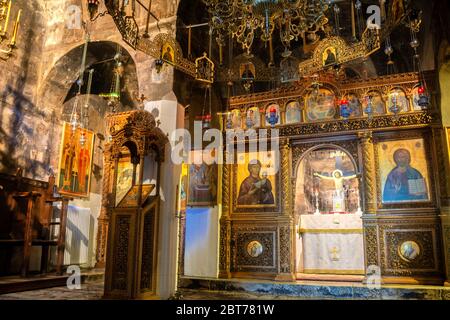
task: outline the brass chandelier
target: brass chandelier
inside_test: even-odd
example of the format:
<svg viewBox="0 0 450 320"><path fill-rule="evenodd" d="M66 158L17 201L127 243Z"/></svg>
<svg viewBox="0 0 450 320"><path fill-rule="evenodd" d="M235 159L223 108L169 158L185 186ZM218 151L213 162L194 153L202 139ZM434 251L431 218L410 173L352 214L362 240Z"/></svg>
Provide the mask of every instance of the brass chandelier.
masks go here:
<svg viewBox="0 0 450 320"><path fill-rule="evenodd" d="M328 3L324 0L203 0L206 4L211 15L211 21L212 27L217 33L217 42L221 47L225 43L224 39L228 36L236 39L238 43L242 45L243 50L250 56L251 50L255 37L259 36L262 41L269 42L271 46L275 30L278 30L280 39L285 49L283 56L290 56L289 50L291 41L297 41L300 37L304 39L314 37L316 32L322 29L327 24L328 20L325 15L328 8Z"/></svg>

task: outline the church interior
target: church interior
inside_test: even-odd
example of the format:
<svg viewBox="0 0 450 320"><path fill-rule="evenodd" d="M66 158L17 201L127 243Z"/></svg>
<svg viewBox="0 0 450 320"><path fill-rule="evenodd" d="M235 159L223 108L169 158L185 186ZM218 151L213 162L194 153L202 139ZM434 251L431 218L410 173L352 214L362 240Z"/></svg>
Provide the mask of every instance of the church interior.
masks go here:
<svg viewBox="0 0 450 320"><path fill-rule="evenodd" d="M0 0L0 300L7 299L227 299L415 299L450 300L450 40L450 2L438 0Z"/></svg>

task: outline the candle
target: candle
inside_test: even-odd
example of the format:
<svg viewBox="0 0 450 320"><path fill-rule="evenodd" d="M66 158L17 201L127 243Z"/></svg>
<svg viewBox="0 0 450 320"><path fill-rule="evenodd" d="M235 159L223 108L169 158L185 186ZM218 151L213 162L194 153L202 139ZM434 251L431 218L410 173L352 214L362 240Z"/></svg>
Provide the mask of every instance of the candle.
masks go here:
<svg viewBox="0 0 450 320"><path fill-rule="evenodd" d="M10 45L11 47L15 46L18 32L19 24L22 10L19 10L14 27L13 36L11 40Z"/></svg>
<svg viewBox="0 0 450 320"><path fill-rule="evenodd" d="M11 6L12 4L12 0L10 0L8 6L6 18L3 30L3 34L6 34L7 28L9 23L10 15Z"/></svg>
<svg viewBox="0 0 450 320"><path fill-rule="evenodd" d="M355 10L355 4L353 0L351 3L351 19L352 33L352 37L355 38L356 38L356 30L355 17L355 13L354 8Z"/></svg>

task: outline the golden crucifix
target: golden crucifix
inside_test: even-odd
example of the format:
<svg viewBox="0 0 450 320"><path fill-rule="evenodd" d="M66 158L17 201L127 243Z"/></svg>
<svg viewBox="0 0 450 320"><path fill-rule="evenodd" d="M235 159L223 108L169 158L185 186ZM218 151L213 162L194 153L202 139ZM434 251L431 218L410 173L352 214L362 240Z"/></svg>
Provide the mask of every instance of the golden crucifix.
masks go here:
<svg viewBox="0 0 450 320"><path fill-rule="evenodd" d="M318 173L314 173L314 176L321 178L319 179L329 180L333 180L335 184L335 188L338 195L343 195L344 188L343 187L343 183L345 180L349 180L357 177L358 175L356 174L348 176L344 176L342 171L338 169L334 170L331 177L322 175Z"/></svg>

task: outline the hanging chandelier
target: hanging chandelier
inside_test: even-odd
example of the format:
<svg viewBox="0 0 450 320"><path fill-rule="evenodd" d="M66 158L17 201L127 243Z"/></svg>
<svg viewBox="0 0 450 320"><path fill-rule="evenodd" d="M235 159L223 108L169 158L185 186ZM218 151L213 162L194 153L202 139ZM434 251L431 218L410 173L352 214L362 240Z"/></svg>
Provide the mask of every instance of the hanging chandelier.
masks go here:
<svg viewBox="0 0 450 320"><path fill-rule="evenodd" d="M267 42L271 42L276 31L279 32L279 37L285 49L284 56L288 56L290 45L293 40L297 41L299 37L304 38L313 35L322 28L328 21L325 14L328 9L327 1L323 0L204 0L211 15L211 23L213 28L217 33L217 43L224 43L223 39L229 35L242 45L243 50L250 56L251 50L255 37L259 36L262 41Z"/></svg>

